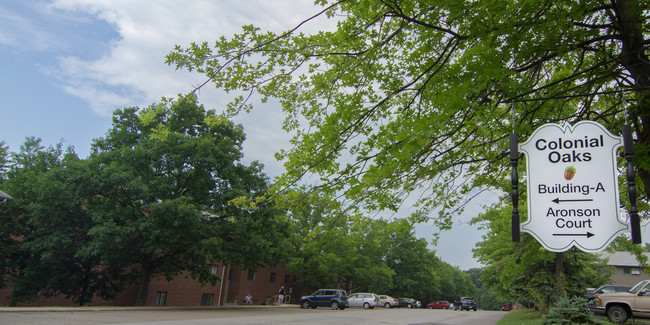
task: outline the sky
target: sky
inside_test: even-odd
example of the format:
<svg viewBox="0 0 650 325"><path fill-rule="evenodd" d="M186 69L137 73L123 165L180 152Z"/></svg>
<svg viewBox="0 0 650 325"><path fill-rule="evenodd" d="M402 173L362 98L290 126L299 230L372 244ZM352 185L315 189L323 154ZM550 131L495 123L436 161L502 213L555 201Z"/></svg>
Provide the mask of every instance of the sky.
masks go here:
<svg viewBox="0 0 650 325"><path fill-rule="evenodd" d="M211 42L220 37L240 32L242 25L253 24L265 30L279 32L293 27L321 10L312 0L63 0L0 0L0 141L4 141L12 152L18 152L26 137L40 137L43 145L48 146L62 142L64 147L73 146L79 157L86 157L94 139L104 136L111 125L111 115L114 110L133 106L144 107L189 91L204 81L204 77L164 64L165 57L177 44L185 48L192 42ZM289 137L280 127L283 118L278 104L271 101L265 104L257 104L252 113L235 117L235 122L242 124L247 137L244 146L244 162L256 160L264 164L266 174L273 178L282 172L282 165L274 159L274 153L288 146ZM451 231L443 232L434 250L441 259L464 270L480 266L472 256L472 249L484 233L467 222L485 206L497 200L496 194L487 193L469 207ZM228 95L208 86L199 91L199 102L208 108L223 111ZM431 224L421 224L416 227L417 235L428 239L439 230ZM303 26L307 32L318 29L317 24Z"/></svg>

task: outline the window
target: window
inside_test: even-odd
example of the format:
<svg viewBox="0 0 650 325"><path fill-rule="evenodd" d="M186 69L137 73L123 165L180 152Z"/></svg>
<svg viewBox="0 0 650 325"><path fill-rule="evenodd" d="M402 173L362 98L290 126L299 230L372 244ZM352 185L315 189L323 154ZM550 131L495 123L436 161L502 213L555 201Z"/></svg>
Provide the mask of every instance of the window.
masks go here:
<svg viewBox="0 0 650 325"><path fill-rule="evenodd" d="M286 284L290 284L290 275L288 274L286 274L284 278L284 283Z"/></svg>
<svg viewBox="0 0 650 325"><path fill-rule="evenodd" d="M165 291L158 291L156 295L155 305L159 306L163 306L166 305L166 300L167 292Z"/></svg>
<svg viewBox="0 0 650 325"><path fill-rule="evenodd" d="M256 270L249 270L248 273L248 280L252 280L250 281L256 280Z"/></svg>
<svg viewBox="0 0 650 325"><path fill-rule="evenodd" d="M209 306L213 305L214 295L215 294L202 294L201 302L201 306Z"/></svg>
<svg viewBox="0 0 650 325"><path fill-rule="evenodd" d="M275 272L271 272L270 275L270 279L268 280L272 283L274 283L276 280L276 274Z"/></svg>
<svg viewBox="0 0 650 325"><path fill-rule="evenodd" d="M624 267L624 274L639 275L640 275L640 268L636 267Z"/></svg>
<svg viewBox="0 0 650 325"><path fill-rule="evenodd" d="M217 265L211 264L213 265L209 265L209 273L213 275L217 274L218 270L218 265Z"/></svg>

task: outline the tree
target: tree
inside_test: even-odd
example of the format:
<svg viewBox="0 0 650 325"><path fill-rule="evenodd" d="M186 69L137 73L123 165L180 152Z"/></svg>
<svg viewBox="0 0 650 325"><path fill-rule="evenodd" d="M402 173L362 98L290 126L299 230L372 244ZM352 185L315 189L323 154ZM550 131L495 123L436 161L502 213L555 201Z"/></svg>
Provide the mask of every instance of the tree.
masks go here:
<svg viewBox="0 0 650 325"><path fill-rule="evenodd" d="M289 269L299 278L304 290L308 292L324 287L339 286L350 292L368 291L373 292L386 292L392 288L392 277L394 273L386 263L385 257L390 247L390 234L395 229L394 225L380 219L376 220L356 215L351 211L344 211L338 202L328 197L317 195L308 195L303 191L293 191L283 197L291 218L291 231Z"/></svg>
<svg viewBox="0 0 650 325"><path fill-rule="evenodd" d="M6 175L6 171L8 167L9 159L9 149L5 142L4 141L0 141L0 180L5 179Z"/></svg>
<svg viewBox="0 0 650 325"><path fill-rule="evenodd" d="M599 286L609 279L611 272L603 262L594 254L582 252L575 248L563 253L564 269L562 276L558 277L556 270L556 259L558 254L545 250L532 236L524 234L520 243L512 242L509 232L512 208L500 202L473 220L477 224L481 224L487 231L482 242L478 242L473 254L482 264L486 265L481 274L481 282L493 294L503 301L515 301L544 311L562 297L583 296L585 288Z"/></svg>
<svg viewBox="0 0 650 325"><path fill-rule="evenodd" d="M392 295L400 297L407 296L415 297L423 300L439 290L439 276L435 270L436 262L435 254L428 249L426 240L415 237L414 229L405 218L397 221L403 226L390 235L390 249L387 255L386 260L390 268L394 270Z"/></svg>
<svg viewBox="0 0 650 325"><path fill-rule="evenodd" d="M483 301L476 295L479 293L477 283L471 275L470 271L462 271L457 267L455 267L437 258L435 269L439 279L439 289L433 294L431 298L437 300L441 299L451 301L451 302L459 300L460 297L467 297L465 296L475 297L479 308L484 308Z"/></svg>
<svg viewBox="0 0 650 325"><path fill-rule="evenodd" d="M252 94L278 98L287 116L284 128L296 134L292 141L293 147L278 154L285 160L286 173L281 184L291 184L307 173L320 175L325 189L344 192L353 204L372 209L396 210L408 194L424 190L417 203L416 219L435 218L442 226L449 226L457 212L477 191L491 187L496 179L507 177L508 134L514 131L523 139L544 123L573 123L586 119L598 121L617 134L624 123L631 123L635 137L635 155L641 193L648 197L650 189L650 62L647 57L649 0L587 1L571 0L536 2L518 0L500 1L323 1L323 11L293 29L280 34L262 31L252 26L243 26L243 33L211 43L194 43L186 48L176 47L167 57L167 64L205 74L206 82L224 90L242 92L229 106L231 114L252 108ZM327 18L333 22L318 21L326 30L308 35L300 33L300 26ZM434 211L441 211L438 219L431 215Z"/></svg>
<svg viewBox="0 0 650 325"><path fill-rule="evenodd" d="M53 167L60 165L62 150L60 144L55 147L44 148L41 144L41 139L30 137L25 140L18 153L11 153L6 161L8 166L6 173L2 179L1 178L3 190L13 194L14 199L0 205L1 235L2 247L0 251L0 265L2 265L0 287L7 285L12 287L11 304L15 306L19 302L32 301L38 297L38 292L45 287L44 278L39 275L43 274L38 254L29 250L21 244L25 241L29 241L36 229L30 223L32 213L30 206L37 200L39 188L39 179Z"/></svg>
<svg viewBox="0 0 650 325"><path fill-rule="evenodd" d="M11 254L11 248L14 242L12 238L13 218L7 214L5 209L4 211L0 206L0 289L6 286L5 278L8 273L9 265L9 258ZM8 190L5 187L6 169L9 162L9 151L4 141L0 141L0 189Z"/></svg>
<svg viewBox="0 0 650 325"><path fill-rule="evenodd" d="M105 136L94 142L90 160L93 178L87 183L97 191L88 203L88 208L97 225L88 231L93 238L90 250L101 256L107 265L123 269L139 284L136 304L145 304L149 281L154 276L163 276L169 279L185 271L202 283L216 283L218 276L209 273L208 264L218 262L254 267L276 263L285 256L281 242L287 235L281 211L258 198L268 192L268 181L257 162L247 166L240 163L242 144L245 138L242 128L198 104L193 96L174 101L166 101L143 109L125 108L114 113L113 126Z"/></svg>
<svg viewBox="0 0 650 325"><path fill-rule="evenodd" d="M481 278L483 270L479 268L473 268L467 271L472 281L478 290L478 296L476 297L478 308L488 310L500 310L502 302L512 303L507 301L501 301L490 291L483 284Z"/></svg>
<svg viewBox="0 0 650 325"><path fill-rule="evenodd" d="M87 253L87 245L91 239L87 231L95 224L84 207L88 196L83 183L89 178L84 167L84 161L80 160L70 147L64 154L61 144L45 149L40 143L41 139L27 138L19 153L11 155L7 162L10 167L3 185L18 194L16 199L1 207L3 223L2 250L3 279L7 279L12 289L12 304L31 301L41 296L49 297L62 294L81 305L91 301L93 297L111 298L119 287L118 275L101 264L101 257Z"/></svg>
<svg viewBox="0 0 650 325"><path fill-rule="evenodd" d="M97 296L106 299L112 298L117 291L121 290L120 272L103 264L101 256L87 248L93 238L88 231L96 225L85 206L93 192L85 183L90 177L86 168L86 161L79 159L74 152L68 152L62 158L60 165L52 168L37 180L37 198L29 205L30 215L28 223L32 231L25 235L21 243L22 249L30 252L34 259L26 268L30 269L35 268L34 275L28 281L43 282L38 294L47 297L61 294L82 306L91 301Z"/></svg>

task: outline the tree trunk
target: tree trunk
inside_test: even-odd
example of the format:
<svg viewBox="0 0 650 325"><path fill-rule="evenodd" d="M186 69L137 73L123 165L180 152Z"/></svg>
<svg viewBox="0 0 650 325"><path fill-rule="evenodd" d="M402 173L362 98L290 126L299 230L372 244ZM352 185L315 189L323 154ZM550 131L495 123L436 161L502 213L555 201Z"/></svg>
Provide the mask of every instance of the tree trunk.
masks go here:
<svg viewBox="0 0 650 325"><path fill-rule="evenodd" d="M148 267L143 266L143 268L138 285L138 290L136 299L135 304L137 306L144 306L146 305L148 289L152 272Z"/></svg>
<svg viewBox="0 0 650 325"><path fill-rule="evenodd" d="M90 281L89 277L91 276L91 270L86 266L84 267L85 271L83 275L82 284L82 285L78 301L79 306L84 306L86 303L91 301L92 299L89 292L90 290Z"/></svg>

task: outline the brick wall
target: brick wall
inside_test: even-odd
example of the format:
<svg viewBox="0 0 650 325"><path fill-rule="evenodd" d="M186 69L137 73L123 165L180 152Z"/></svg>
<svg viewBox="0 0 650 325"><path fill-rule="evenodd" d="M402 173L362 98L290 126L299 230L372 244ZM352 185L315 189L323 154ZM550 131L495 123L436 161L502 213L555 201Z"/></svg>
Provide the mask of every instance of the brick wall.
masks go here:
<svg viewBox="0 0 650 325"><path fill-rule="evenodd" d="M236 298L238 305L247 294L254 296L253 303L259 305L264 303L268 298L272 298L278 295L281 286L285 286L285 295L290 297L284 302L291 303L297 303L301 295L300 288L295 282L294 276L290 274L284 265L278 265L278 266L255 270L253 275L249 270L233 267L231 281L234 284L229 288L228 297L228 303L234 303Z"/></svg>
<svg viewBox="0 0 650 325"><path fill-rule="evenodd" d="M167 306L199 306L203 304L212 306L237 303L242 305L245 294L249 294L254 297L253 304L260 305L264 303L267 297L273 297L277 295L281 286L285 285L285 294L291 297L289 302L296 303L300 298L300 288L296 285L294 276L290 274L284 265L280 265L256 270L254 279L249 280L249 271L230 265L216 265L216 275L225 277L223 284L219 281L215 285L207 284L203 286L197 281L192 279L188 274L180 274L169 282L163 277L152 278L148 290L146 305L153 306L159 304L163 304ZM108 305L121 306L134 306L137 293L137 285L133 284L127 287L112 300L95 299L87 306L104 306ZM41 298L34 302L27 304L21 302L18 306L75 306L78 305L62 296L49 298ZM0 290L0 306L10 306L10 300L6 297L11 291L7 288ZM275 273L274 282L271 277L271 273Z"/></svg>

